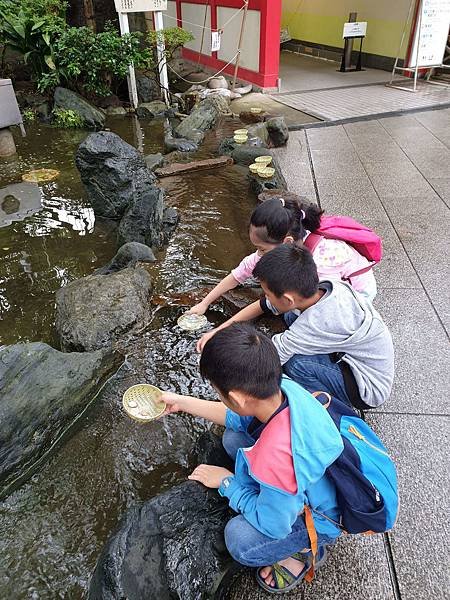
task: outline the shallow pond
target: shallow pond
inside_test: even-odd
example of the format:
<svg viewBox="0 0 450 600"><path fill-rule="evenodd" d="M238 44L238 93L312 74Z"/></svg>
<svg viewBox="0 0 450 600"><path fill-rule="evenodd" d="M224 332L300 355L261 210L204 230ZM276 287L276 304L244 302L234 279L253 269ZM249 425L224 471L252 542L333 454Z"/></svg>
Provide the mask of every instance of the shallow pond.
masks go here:
<svg viewBox="0 0 450 600"><path fill-rule="evenodd" d="M85 598L89 578L104 542L125 509L136 502L145 500L185 478L192 464L192 449L199 433L207 427L201 420L183 416L173 416L149 425L139 425L125 416L121 409L121 395L128 386L146 380L166 389L211 397L211 391L199 378L194 334L181 334L175 324L182 307L155 308L153 321L146 332L131 342L127 359L117 375L106 387L95 404L77 424L77 431L29 481L0 504L0 598L17 599ZM42 208L22 220L0 228L0 344L42 340L55 345L53 330L55 290L70 281L88 274L108 261L116 252L115 232L108 223L97 222L87 200L74 163L74 153L87 133L38 126L29 128L26 139L17 139L18 158L0 163L0 188L21 182L22 174L32 169L49 168L61 171L57 180L39 186L38 192ZM167 192L166 203L178 207L181 223L167 248L158 253L158 262L151 267L156 294L188 290L216 282L250 250L247 232L248 218L256 199L249 194L244 168L234 167L161 180ZM130 117L109 121L108 126L128 142L143 149L146 154L161 151L163 138L162 123L154 121L139 124ZM210 135L199 154L206 157L217 146L217 140L237 124L227 123Z"/></svg>

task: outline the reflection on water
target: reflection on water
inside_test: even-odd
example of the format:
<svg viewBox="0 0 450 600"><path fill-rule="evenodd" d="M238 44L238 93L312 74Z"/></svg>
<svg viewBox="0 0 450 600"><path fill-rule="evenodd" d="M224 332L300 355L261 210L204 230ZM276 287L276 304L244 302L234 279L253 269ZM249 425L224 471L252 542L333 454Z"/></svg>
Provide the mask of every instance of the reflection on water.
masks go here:
<svg viewBox="0 0 450 600"><path fill-rule="evenodd" d="M202 420L183 415L172 416L147 425L138 424L127 417L121 409L121 394L131 385L143 381L182 393L212 398L212 390L198 378L198 356L195 351L196 333L180 332L175 322L186 307L157 308L150 328L127 346L128 356L118 375L106 386L96 403L77 425L77 431L33 478L0 504L0 599L85 599L89 577L102 546L125 509L185 479L194 462L193 451L197 437L207 426ZM0 187L20 181L21 173L32 168L56 168L62 172L57 180L41 186L42 207L39 212L0 230L0 310L2 314L0 343L13 343L19 340L41 340L53 342L54 294L56 289L108 262L116 250L114 225L107 221L96 221L84 194L73 160L75 149L86 133L37 128L30 130L25 141L18 140L19 157L14 164L0 165ZM168 247L158 253L158 262L151 265L156 293L186 290L217 281L250 250L247 232L247 222L255 201L249 194L244 170L238 166L161 180L167 192L167 202L180 210L181 222ZM162 146L162 125L151 121L142 127L145 153L161 151ZM138 137L131 121L122 118L110 127L135 146ZM215 131L198 154L204 158L216 145L221 133ZM237 126L232 123L227 126L230 131Z"/></svg>

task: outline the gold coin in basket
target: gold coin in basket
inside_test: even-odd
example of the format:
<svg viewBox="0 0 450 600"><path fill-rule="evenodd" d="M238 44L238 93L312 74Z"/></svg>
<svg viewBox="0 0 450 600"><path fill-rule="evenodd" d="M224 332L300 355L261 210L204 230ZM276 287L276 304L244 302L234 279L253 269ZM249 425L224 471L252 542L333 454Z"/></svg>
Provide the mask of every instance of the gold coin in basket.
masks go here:
<svg viewBox="0 0 450 600"><path fill-rule="evenodd" d="M161 399L162 391L153 385L147 384L139 384L131 387L126 390L123 396L123 407L128 416L137 421L145 423L155 420L163 414L166 409L166 404Z"/></svg>

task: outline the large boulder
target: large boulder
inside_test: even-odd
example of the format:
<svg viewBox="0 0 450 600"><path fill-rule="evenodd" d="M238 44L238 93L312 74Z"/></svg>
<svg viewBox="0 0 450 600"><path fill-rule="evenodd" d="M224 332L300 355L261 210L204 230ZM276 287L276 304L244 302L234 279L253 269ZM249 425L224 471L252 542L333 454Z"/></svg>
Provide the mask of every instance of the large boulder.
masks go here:
<svg viewBox="0 0 450 600"><path fill-rule="evenodd" d="M152 118L156 116L163 115L167 112L167 107L165 103L159 100L154 101L145 103L141 103L136 110L137 118Z"/></svg>
<svg viewBox="0 0 450 600"><path fill-rule="evenodd" d="M118 272L105 275L91 275L74 281L56 292L56 329L59 336L62 349L68 351L91 351L110 346L126 333L142 328L149 320L149 298L152 287L150 275L144 268L125 268Z"/></svg>
<svg viewBox="0 0 450 600"><path fill-rule="evenodd" d="M118 230L118 241L120 245L130 242L137 242L151 246L161 246L164 241L163 228L164 198L164 193L161 188L154 186L147 186L140 194L133 197L120 223Z"/></svg>
<svg viewBox="0 0 450 600"><path fill-rule="evenodd" d="M98 561L90 584L88 600L109 600L123 598L130 600L199 600L212 591L231 561L224 544L223 531L230 514L227 501L220 497L216 490L210 490L195 482L186 482L128 511L122 519L117 529L109 539ZM209 456L197 457L198 462L206 462L210 464L224 464L220 456L213 456L208 452ZM220 440L216 442L207 440L205 444L223 455L223 451L218 448Z"/></svg>
<svg viewBox="0 0 450 600"><path fill-rule="evenodd" d="M249 138L256 137L262 140L267 147L278 147L286 145L289 138L289 131L285 121L284 117L274 117L266 120L266 121L253 125L248 128Z"/></svg>
<svg viewBox="0 0 450 600"><path fill-rule="evenodd" d="M140 103L147 103L160 98L161 94L161 90L159 85L155 78L153 78L143 75L138 75L136 79L137 87L138 98Z"/></svg>
<svg viewBox="0 0 450 600"><path fill-rule="evenodd" d="M89 353L76 353L64 354L43 343L37 342L7 346L0 349L0 488L0 496L4 496L32 474L46 456L69 430L79 416L97 396L107 378L118 368L120 361L118 356L100 351Z"/></svg>
<svg viewBox="0 0 450 600"><path fill-rule="evenodd" d="M198 106L194 108L190 115L179 124L175 130L175 135L192 141L198 144L202 142L206 131L214 127L221 117L230 113L229 100L219 95L209 97L200 102Z"/></svg>
<svg viewBox="0 0 450 600"><path fill-rule="evenodd" d="M119 220L133 200L137 200L148 193L154 186L155 177L149 170L142 155L132 146L124 141L117 135L111 132L102 131L88 136L78 148L75 161L83 182L96 215Z"/></svg>
<svg viewBox="0 0 450 600"><path fill-rule="evenodd" d="M137 242L129 242L120 247L116 254L108 264L98 269L94 273L94 275L107 275L121 270L128 267L134 267L139 262L155 262L156 259L150 247Z"/></svg>
<svg viewBox="0 0 450 600"><path fill-rule="evenodd" d="M101 129L104 127L105 119L105 115L103 112L92 105L84 98L72 91L62 87L57 87L54 94L54 108L57 108L67 110L72 110L82 117L87 127L94 129Z"/></svg>

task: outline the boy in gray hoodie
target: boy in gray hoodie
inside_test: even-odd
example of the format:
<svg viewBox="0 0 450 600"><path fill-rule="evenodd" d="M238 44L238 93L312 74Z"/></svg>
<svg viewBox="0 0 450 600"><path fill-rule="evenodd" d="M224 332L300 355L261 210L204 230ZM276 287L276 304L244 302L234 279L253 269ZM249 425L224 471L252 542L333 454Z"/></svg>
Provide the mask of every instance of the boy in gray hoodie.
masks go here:
<svg viewBox="0 0 450 600"><path fill-rule="evenodd" d="M378 407L386 401L391 391L394 372L394 356L392 340L389 331L376 310L348 284L340 281L319 281L315 264L310 252L304 248L286 244L278 247L264 255L256 266L253 273L259 280L266 297L246 307L218 328L203 335L198 345L199 351L215 332L235 322L253 319L267 311L277 314L284 314L289 328L283 333L275 335L272 340L278 352L286 374L310 391L326 391L359 409L368 409Z"/></svg>

